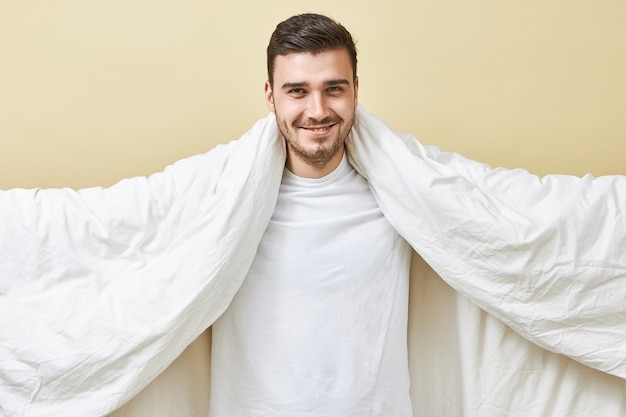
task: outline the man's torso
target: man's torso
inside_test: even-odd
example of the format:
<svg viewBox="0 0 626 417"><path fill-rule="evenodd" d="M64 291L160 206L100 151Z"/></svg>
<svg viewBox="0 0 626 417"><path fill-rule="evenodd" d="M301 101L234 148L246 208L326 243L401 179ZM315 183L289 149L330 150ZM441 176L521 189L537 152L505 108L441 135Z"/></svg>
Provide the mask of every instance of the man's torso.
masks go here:
<svg viewBox="0 0 626 417"><path fill-rule="evenodd" d="M406 344L409 248L383 216L364 179L357 174L345 159L335 171L321 179L304 179L285 172L275 212L264 236L248 276L229 308L213 327L211 417L254 417L261 416L316 417L411 416Z"/></svg>

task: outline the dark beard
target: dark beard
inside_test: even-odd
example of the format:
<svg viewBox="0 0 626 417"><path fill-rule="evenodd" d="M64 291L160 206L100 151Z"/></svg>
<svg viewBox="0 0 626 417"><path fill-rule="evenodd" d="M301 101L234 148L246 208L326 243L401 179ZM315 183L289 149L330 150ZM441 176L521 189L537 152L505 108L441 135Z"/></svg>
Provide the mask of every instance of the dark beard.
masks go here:
<svg viewBox="0 0 626 417"><path fill-rule="evenodd" d="M278 124L279 130L286 141L288 146L296 156L311 166L322 167L328 163L339 151L344 145L350 130L348 130L343 136L341 131L332 143L330 147L319 147L313 150L303 148L295 141L291 139L290 131L285 121L281 120ZM340 123L344 121L340 118L336 119L326 118L319 122L312 121L312 122L305 124L295 121L292 127L296 132L300 125L309 127L334 123ZM324 138L321 138L320 141L321 143Z"/></svg>

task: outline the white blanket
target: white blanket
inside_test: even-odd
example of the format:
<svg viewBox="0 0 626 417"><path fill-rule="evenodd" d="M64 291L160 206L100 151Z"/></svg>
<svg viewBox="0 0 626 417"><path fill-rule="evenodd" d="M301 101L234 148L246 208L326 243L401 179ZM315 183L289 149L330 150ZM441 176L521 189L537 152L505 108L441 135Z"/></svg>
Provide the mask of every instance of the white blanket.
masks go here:
<svg viewBox="0 0 626 417"><path fill-rule="evenodd" d="M243 279L273 209L284 164L284 146L270 114L238 141L219 147L205 155L188 158L151 177L125 180L108 189L62 190L12 190L0 193L0 413L9 416L103 416L125 403L151 381L224 311ZM580 178L561 176L536 177L520 170L493 169L435 148L422 147L413 137L396 134L382 122L359 107L356 125L348 148L352 164L367 178L385 215L432 268L463 296L444 306L423 304L411 306L414 314L433 314L432 323L455 310L477 343L466 344L467 338L455 347L463 374L450 375L444 359L435 374L426 357L414 354L412 365L416 414L457 410L459 415L514 415L504 409L519 389L527 390L524 399L546 386L537 383L536 372L525 387L506 384L506 374L481 373L498 336L498 350L522 345L508 336L496 317L536 344L619 378L604 379L602 392L580 394L581 387L558 380L552 391L571 398L569 413L610 404L600 415L619 415L626 376L626 177ZM419 319L410 332L415 351L438 358L435 340L428 350L415 334L428 323ZM511 371L525 373L529 355L536 360L541 354L526 348L511 358ZM529 411L553 410L553 401L545 396ZM550 359L547 364L563 368L553 375L566 376L573 366ZM458 398L459 386L476 393L472 398ZM424 393L451 399L449 407L444 406ZM493 315L485 315L462 300L469 300ZM585 367L574 367L577 382ZM473 414L481 400L484 414ZM427 385L418 375L435 377ZM482 395L493 387L498 396ZM603 374L589 370L597 381ZM420 268L428 275L430 270L424 263Z"/></svg>
<svg viewBox="0 0 626 417"><path fill-rule="evenodd" d="M350 151L355 167L367 179L385 215L410 244L443 279L482 308L540 346L568 356L599 370L626 378L626 255L626 176L591 177L551 176L540 178L521 170L495 169L434 148L425 148L410 136L399 136L379 120L362 112Z"/></svg>

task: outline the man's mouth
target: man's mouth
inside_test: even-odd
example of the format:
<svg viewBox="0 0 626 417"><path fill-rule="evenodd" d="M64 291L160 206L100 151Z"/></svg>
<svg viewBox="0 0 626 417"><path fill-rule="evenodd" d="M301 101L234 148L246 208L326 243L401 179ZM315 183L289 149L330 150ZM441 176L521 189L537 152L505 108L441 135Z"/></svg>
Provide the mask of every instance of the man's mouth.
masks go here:
<svg viewBox="0 0 626 417"><path fill-rule="evenodd" d="M320 134L328 132L335 125L333 122L333 124L321 126L301 126L301 128L306 130L312 133Z"/></svg>

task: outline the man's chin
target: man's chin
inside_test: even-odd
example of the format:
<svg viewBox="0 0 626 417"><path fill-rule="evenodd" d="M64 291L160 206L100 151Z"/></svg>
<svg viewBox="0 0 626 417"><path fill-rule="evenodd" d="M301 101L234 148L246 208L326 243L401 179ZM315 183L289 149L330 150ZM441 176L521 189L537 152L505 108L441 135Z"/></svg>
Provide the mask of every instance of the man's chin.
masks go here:
<svg viewBox="0 0 626 417"><path fill-rule="evenodd" d="M343 148L343 144L338 144L332 143L327 146L321 147L309 153L309 160L316 165L324 165L331 161L333 158L341 152Z"/></svg>

